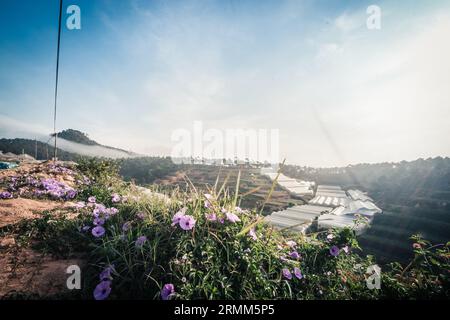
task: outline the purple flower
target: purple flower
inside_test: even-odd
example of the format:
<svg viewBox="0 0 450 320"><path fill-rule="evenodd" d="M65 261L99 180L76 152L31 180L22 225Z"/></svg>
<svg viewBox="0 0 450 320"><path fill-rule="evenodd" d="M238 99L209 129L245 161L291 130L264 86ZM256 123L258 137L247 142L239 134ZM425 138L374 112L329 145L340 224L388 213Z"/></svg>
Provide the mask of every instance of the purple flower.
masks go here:
<svg viewBox="0 0 450 320"><path fill-rule="evenodd" d="M98 209L94 209L92 215L96 218L100 216L100 213Z"/></svg>
<svg viewBox="0 0 450 320"><path fill-rule="evenodd" d="M297 267L295 267L294 270L294 274L296 278L301 279L303 278L303 276L299 268Z"/></svg>
<svg viewBox="0 0 450 320"><path fill-rule="evenodd" d="M13 197L11 193L7 191L3 191L5 192L1 192L0 195L0 199L9 199Z"/></svg>
<svg viewBox="0 0 450 320"><path fill-rule="evenodd" d="M95 227L91 230L93 236L99 238L97 237L102 237L105 233L105 229L101 226L99 225Z"/></svg>
<svg viewBox="0 0 450 320"><path fill-rule="evenodd" d="M145 236L139 236L135 243L136 248L137 247L142 247L147 240L147 237Z"/></svg>
<svg viewBox="0 0 450 320"><path fill-rule="evenodd" d="M72 189L71 189L67 191L66 196L67 199L74 199L76 197L77 193L77 191Z"/></svg>
<svg viewBox="0 0 450 320"><path fill-rule="evenodd" d="M113 266L109 266L103 270L99 275L100 281L111 280L112 280L112 276L111 274L114 270Z"/></svg>
<svg viewBox="0 0 450 320"><path fill-rule="evenodd" d="M206 219L209 221L217 221L217 215L215 213L211 213L206 215Z"/></svg>
<svg viewBox="0 0 450 320"><path fill-rule="evenodd" d="M174 226L179 223L181 218L185 215L186 208L184 208L182 209L175 214L172 219L172 226Z"/></svg>
<svg viewBox="0 0 450 320"><path fill-rule="evenodd" d="M251 228L249 231L249 236L255 241L257 240L257 236L255 230L255 228Z"/></svg>
<svg viewBox="0 0 450 320"><path fill-rule="evenodd" d="M289 255L292 259L296 259L296 260L300 258L300 254L296 251L292 251Z"/></svg>
<svg viewBox="0 0 450 320"><path fill-rule="evenodd" d="M327 236L327 240L331 240L334 239L334 235L332 234L328 234Z"/></svg>
<svg viewBox="0 0 450 320"><path fill-rule="evenodd" d="M338 247L334 245L334 246L331 247L329 251L331 255L336 257L337 256L339 255L340 251Z"/></svg>
<svg viewBox="0 0 450 320"><path fill-rule="evenodd" d="M109 295L111 291L111 281L101 281L96 287L93 294L94 294L95 301L96 300L102 300L106 299Z"/></svg>
<svg viewBox="0 0 450 320"><path fill-rule="evenodd" d="M225 215L226 215L226 219L231 222L234 223L240 221L240 218L235 214L230 212L226 212Z"/></svg>
<svg viewBox="0 0 450 320"><path fill-rule="evenodd" d="M138 211L137 216L140 220L144 220L145 218L145 213L143 212L139 212Z"/></svg>
<svg viewBox="0 0 450 320"><path fill-rule="evenodd" d="M106 207L102 204L94 203L96 204L92 204L96 207L95 208L93 211L94 214L98 214L97 215L102 213L106 213L107 211Z"/></svg>
<svg viewBox="0 0 450 320"><path fill-rule="evenodd" d="M34 190L33 192L36 197L39 197L43 195L44 193L44 191L40 190Z"/></svg>
<svg viewBox="0 0 450 320"><path fill-rule="evenodd" d="M113 207L112 207L108 209L107 208L106 213L110 215L114 215L118 213L119 211L117 208Z"/></svg>
<svg viewBox="0 0 450 320"><path fill-rule="evenodd" d="M174 285L172 284L165 284L162 289L161 292L161 296L162 300L169 300L175 293Z"/></svg>
<svg viewBox="0 0 450 320"><path fill-rule="evenodd" d="M122 230L123 232L127 232L131 227L131 223L132 222L129 221L125 222L122 226Z"/></svg>
<svg viewBox="0 0 450 320"><path fill-rule="evenodd" d="M121 197L117 194L115 192L112 196L111 202L112 201L113 203L117 203L121 201Z"/></svg>
<svg viewBox="0 0 450 320"><path fill-rule="evenodd" d="M283 269L282 270L282 274L286 279L290 280L292 279L292 275L290 271L286 268L285 268Z"/></svg>
<svg viewBox="0 0 450 320"><path fill-rule="evenodd" d="M95 219L94 217L93 224L96 226L100 226L104 225L105 221L105 219L97 217Z"/></svg>
<svg viewBox="0 0 450 320"><path fill-rule="evenodd" d="M91 203L95 203L96 201L96 197L95 196L91 196L88 198L88 202Z"/></svg>
<svg viewBox="0 0 450 320"><path fill-rule="evenodd" d="M347 246L345 246L341 249L347 254L348 254L350 250L351 249Z"/></svg>
<svg viewBox="0 0 450 320"><path fill-rule="evenodd" d="M193 216L187 215L185 215L181 217L179 223L180 227L184 230L192 230L195 225L196 221Z"/></svg>

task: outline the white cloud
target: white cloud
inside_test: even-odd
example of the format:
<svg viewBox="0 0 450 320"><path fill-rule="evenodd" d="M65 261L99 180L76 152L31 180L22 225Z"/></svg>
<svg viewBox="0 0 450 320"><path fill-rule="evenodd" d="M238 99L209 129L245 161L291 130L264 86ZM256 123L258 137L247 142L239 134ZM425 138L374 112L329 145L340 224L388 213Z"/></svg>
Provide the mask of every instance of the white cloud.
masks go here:
<svg viewBox="0 0 450 320"><path fill-rule="evenodd" d="M359 13L351 15L347 13L343 13L343 14L337 17L334 21L334 26L343 32L349 32L354 30L364 25L365 25L364 15L362 15Z"/></svg>

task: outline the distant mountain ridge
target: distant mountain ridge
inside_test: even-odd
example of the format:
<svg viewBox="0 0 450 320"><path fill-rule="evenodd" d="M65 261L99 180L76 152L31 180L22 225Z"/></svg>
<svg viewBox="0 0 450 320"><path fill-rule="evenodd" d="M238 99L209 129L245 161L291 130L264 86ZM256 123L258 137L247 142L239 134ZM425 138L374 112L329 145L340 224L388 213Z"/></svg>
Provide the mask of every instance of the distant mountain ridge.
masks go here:
<svg viewBox="0 0 450 320"><path fill-rule="evenodd" d="M71 129L67 129L57 133L57 137L59 138L63 138L63 139L87 145L100 145L100 144L93 140L89 138L87 134L77 130Z"/></svg>
<svg viewBox="0 0 450 320"><path fill-rule="evenodd" d="M85 133L78 130L72 129L69 128L58 133L57 132L57 137L69 141L81 144L88 146L97 146L117 151L126 153L130 156L137 156L137 154L133 152L122 149L101 144L94 140L90 139L88 135Z"/></svg>

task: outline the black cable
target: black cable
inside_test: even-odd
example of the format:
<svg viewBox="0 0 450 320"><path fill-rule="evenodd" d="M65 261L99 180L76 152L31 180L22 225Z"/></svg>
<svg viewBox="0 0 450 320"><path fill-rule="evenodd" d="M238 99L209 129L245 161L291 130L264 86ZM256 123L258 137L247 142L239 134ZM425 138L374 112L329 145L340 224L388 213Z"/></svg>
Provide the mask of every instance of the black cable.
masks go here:
<svg viewBox="0 0 450 320"><path fill-rule="evenodd" d="M57 137L56 129L57 107L57 99L58 89L59 67L59 58L60 48L61 30L62 14L62 10L63 0L60 0L59 16L58 33L57 50L56 71L55 87L54 108L54 159L56 162L57 152Z"/></svg>

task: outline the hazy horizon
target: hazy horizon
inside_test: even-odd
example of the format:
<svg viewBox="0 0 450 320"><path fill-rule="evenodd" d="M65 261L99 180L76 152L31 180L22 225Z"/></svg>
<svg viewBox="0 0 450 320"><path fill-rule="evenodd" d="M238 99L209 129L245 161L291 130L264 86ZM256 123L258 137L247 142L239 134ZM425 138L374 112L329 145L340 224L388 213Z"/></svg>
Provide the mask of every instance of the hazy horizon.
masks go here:
<svg viewBox="0 0 450 320"><path fill-rule="evenodd" d="M64 5L75 4L81 8L81 31L63 28L61 46L59 107L57 130L72 128L85 132L99 143L147 155L170 155L172 131L182 128L191 129L194 121L201 121L209 128L224 130L230 128L280 130L280 160L286 158L288 163L318 167L341 167L349 164L409 161L450 155L450 19L450 1L436 1L429 3L377 1L269 1L257 4L253 1L223 1L149 2L136 0L118 2L77 0ZM52 132L55 57L58 9L58 1L18 1L6 0L1 3L0 21L0 137L34 138ZM369 30L366 26L367 6L377 4L382 9L381 30Z"/></svg>

